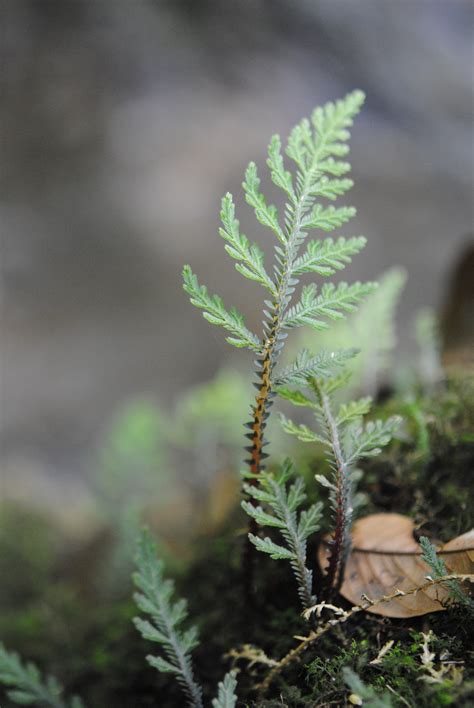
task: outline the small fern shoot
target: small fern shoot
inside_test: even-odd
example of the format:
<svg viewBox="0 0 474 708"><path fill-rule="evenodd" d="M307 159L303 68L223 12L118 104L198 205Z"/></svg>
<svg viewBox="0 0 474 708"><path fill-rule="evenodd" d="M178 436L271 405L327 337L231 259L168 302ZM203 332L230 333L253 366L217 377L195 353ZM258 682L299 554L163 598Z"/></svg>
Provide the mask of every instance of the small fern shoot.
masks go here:
<svg viewBox="0 0 474 708"><path fill-rule="evenodd" d="M163 578L164 563L156 557L156 545L148 531L144 530L139 538L136 562L138 570L133 576L134 583L140 591L134 594L135 603L142 612L150 616L150 621L138 617L134 618L134 624L144 639L155 642L162 646L166 659L162 656L147 655L147 662L160 672L173 674L181 687L191 708L203 708L202 689L199 683L195 680L191 652L199 644L197 628L193 626L186 630L181 626L188 616L186 599L174 600L174 584L172 580ZM234 693L237 684L235 671L230 671L218 685L218 697L212 701L213 708L235 708L237 697Z"/></svg>
<svg viewBox="0 0 474 708"><path fill-rule="evenodd" d="M85 708L81 699L74 695L70 701L63 698L63 688L54 676L42 677L41 673L37 666L31 662L23 663L19 656L14 652L9 652L0 642L0 683L8 687L6 695L12 702L22 705L32 705L50 708Z"/></svg>
<svg viewBox="0 0 474 708"><path fill-rule="evenodd" d="M136 561L138 570L133 576L134 583L140 591L133 596L140 611L150 616L151 622L138 617L133 620L143 638L160 644L163 648L166 657L147 655L147 662L160 672L173 674L181 686L192 708L202 708L202 689L195 680L193 670L191 652L198 644L196 627L185 630L181 626L187 615L186 600L173 601L174 585L172 581L163 577L163 562L156 558L156 545L148 532L144 530L139 541Z"/></svg>
<svg viewBox="0 0 474 708"><path fill-rule="evenodd" d="M220 236L224 239L226 252L236 261L235 268L243 276L260 284L266 292L263 310L263 331L259 334L250 331L245 324L243 316L234 309L226 309L221 298L216 295L211 296L187 265L183 270L184 288L194 305L203 310L203 316L212 324L223 327L228 333L227 341L236 347L249 349L257 354L257 393L251 409L248 437L248 484L255 486L259 474L265 469L264 432L275 392L275 367L289 330L306 325L318 330L327 328L329 320L338 320L354 310L359 302L374 289L375 283L327 284L318 289L313 283L304 287L297 302L293 302L300 277L308 273L326 277L344 268L366 244L364 236L309 241L305 251L301 252L309 231L315 229L327 232L339 228L355 215L354 207L325 206L319 200L334 200L352 187L352 181L346 177L351 165L341 159L348 153L349 129L364 100L362 91L354 91L341 100L315 109L310 120L304 119L291 131L285 153L294 165L293 173L285 167L279 135L274 135L269 143L267 164L273 183L283 191L286 203L280 211L268 203L260 190L260 180L255 163L251 162L246 171L243 185L246 201L254 210L257 221L271 230L276 239L274 250L275 265L270 271L265 266L264 252L241 233L231 193L222 199ZM344 353L322 352L317 357L301 359L294 365L295 380L301 376L301 366L306 375L323 376L344 360ZM288 383L292 382L292 370L287 368L282 375Z"/></svg>
<svg viewBox="0 0 474 708"><path fill-rule="evenodd" d="M377 455L383 446L387 445L400 421L399 416L394 416L385 421L377 420L363 424L362 419L371 409L371 400L369 396L346 404L340 404L335 413L332 394L347 382L348 376L344 371L341 375L332 378L318 379L309 376L306 382L311 394L283 387L279 391L279 395L297 406L309 407L314 413L318 424L318 430L314 431L305 425L298 425L281 413L280 419L284 430L304 442L316 442L324 445L328 452L332 471L332 480L317 474L318 481L329 487L334 526L332 536L327 570L325 596L328 597L341 584L346 560L350 545L350 534L353 510L352 497L355 466L360 459Z"/></svg>
<svg viewBox="0 0 474 708"><path fill-rule="evenodd" d="M439 557L434 546L427 537L422 536L419 540L420 545L422 549L422 560L431 568L431 575L434 580L439 579L449 574L443 558ZM474 600L463 592L461 585L456 579L451 579L444 583L450 591L450 595L453 601L464 607L471 615L474 615Z"/></svg>
<svg viewBox="0 0 474 708"><path fill-rule="evenodd" d="M315 603L312 587L312 572L307 566L307 538L318 530L322 505L318 503L305 510L299 510L306 499L304 479L300 476L290 485L286 485L292 474L292 464L287 459L282 466L279 474L275 475L265 472L260 473L259 486L244 485L244 489L255 502L264 504L270 511L266 511L261 505L255 506L247 500L242 501L242 507L259 526L278 528L285 544L284 546L275 543L268 537L262 538L249 533L250 542L260 551L268 554L274 559L288 560L292 567L298 586L298 593L304 610Z"/></svg>

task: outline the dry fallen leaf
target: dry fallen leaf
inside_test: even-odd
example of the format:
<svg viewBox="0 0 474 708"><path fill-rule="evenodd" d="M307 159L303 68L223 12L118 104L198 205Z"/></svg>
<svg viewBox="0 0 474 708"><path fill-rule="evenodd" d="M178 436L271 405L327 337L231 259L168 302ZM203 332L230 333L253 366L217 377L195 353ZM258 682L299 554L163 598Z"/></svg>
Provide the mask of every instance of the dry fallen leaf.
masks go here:
<svg viewBox="0 0 474 708"><path fill-rule="evenodd" d="M374 601L397 590L407 591L426 583L426 576L430 574L430 568L421 559L421 549L414 536L415 528L412 519L398 514L381 513L368 516L357 521L352 532L352 550L347 563L340 594L355 605L359 603L363 594ZM441 585L436 585L412 595L402 596L368 609L366 611L389 617L405 618L442 610L450 592ZM474 529L438 548L438 554L444 561L450 573L470 574L474 572ZM323 573L327 564L328 546L324 543L319 547L318 560Z"/></svg>

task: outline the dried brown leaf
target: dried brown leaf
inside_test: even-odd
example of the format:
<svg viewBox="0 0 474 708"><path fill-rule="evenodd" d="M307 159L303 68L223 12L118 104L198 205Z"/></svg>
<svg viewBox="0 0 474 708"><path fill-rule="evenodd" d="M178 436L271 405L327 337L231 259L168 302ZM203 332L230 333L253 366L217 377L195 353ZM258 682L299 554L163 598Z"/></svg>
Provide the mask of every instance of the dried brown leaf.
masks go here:
<svg viewBox="0 0 474 708"><path fill-rule="evenodd" d="M407 591L424 584L431 571L429 567L421 558L421 548L414 535L415 527L412 519L398 514L381 513L368 516L355 522L352 534L352 550L347 563L340 594L355 605L365 596L375 600L392 593L396 590ZM405 618L443 610L450 592L442 585L434 585L416 593L396 598L366 610L383 616ZM450 573L468 574L474 572L474 529L467 533L452 540L438 549L438 554L444 561ZM326 567L329 549L326 542L319 547L318 560L323 573Z"/></svg>

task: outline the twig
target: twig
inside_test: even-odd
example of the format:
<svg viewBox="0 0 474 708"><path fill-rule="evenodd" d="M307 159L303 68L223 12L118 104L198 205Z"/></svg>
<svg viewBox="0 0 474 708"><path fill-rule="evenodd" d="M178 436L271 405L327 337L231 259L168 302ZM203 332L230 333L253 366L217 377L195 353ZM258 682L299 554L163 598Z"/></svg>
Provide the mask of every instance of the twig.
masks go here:
<svg viewBox="0 0 474 708"><path fill-rule="evenodd" d="M399 597L416 594L432 586L452 580L456 580L461 582L468 581L474 582L474 574L452 574L433 579L428 579L426 583L406 591L398 590L390 594L374 600L362 595L363 601L360 605L354 606L348 611L325 604L317 605L305 611L305 616L320 612L322 608L332 609L338 616L310 633L304 637L295 637L301 642L289 652L276 664L258 687L260 697L265 694L276 677L288 665L299 658L304 651L335 626L344 623L358 613L383 603L391 601Z"/></svg>

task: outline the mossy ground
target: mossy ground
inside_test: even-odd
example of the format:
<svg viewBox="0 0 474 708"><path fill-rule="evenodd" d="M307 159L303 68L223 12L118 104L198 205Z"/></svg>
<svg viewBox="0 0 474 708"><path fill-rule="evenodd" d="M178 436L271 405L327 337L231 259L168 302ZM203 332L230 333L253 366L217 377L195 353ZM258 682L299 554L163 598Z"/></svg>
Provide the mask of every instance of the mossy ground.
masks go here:
<svg viewBox="0 0 474 708"><path fill-rule="evenodd" d="M113 593L93 581L86 588L78 586L71 571L74 561L58 562L59 547L53 526L46 520L7 506L1 509L0 572L2 576L0 638L8 646L60 678L69 691L81 694L89 707L135 708L149 706L173 708L183 705L183 698L170 679L147 667L143 657L154 648L140 638L130 621L135 612L130 581L119 577ZM473 620L456 607L444 612L407 620L390 620L362 613L339 629L326 635L298 662L281 675L265 700L256 701L253 685L263 674L257 665L249 670L242 662L239 677L240 705L269 707L347 706L348 692L341 669L348 666L379 693L389 693L393 706L468 706L474 703ZM412 516L425 534L445 541L473 527L474 491L470 476L474 466L474 394L472 384L452 383L428 394L421 393L408 399L388 399L378 407L381 415L401 411L405 418L403 434L383 455L364 464L365 474L360 488L368 500L363 512L394 511ZM200 627L201 645L195 652L196 673L203 679L206 700L215 695L215 687L230 663L225 657L230 648L251 642L273 657L282 657L294 644L294 635L305 633L305 622L301 619L293 579L285 564L258 557L251 603L246 595L240 566L244 521L238 510L218 538L198 539L192 561L177 577L178 591L188 597L191 615ZM427 682L420 658L424 633L431 629L435 636L431 649L442 659L462 668L462 674L437 684ZM322 461L313 457L300 461L310 480ZM369 664L388 640L395 642L381 664ZM310 557L315 558L318 538L310 548ZM9 708L9 702L2 698L2 708Z"/></svg>

